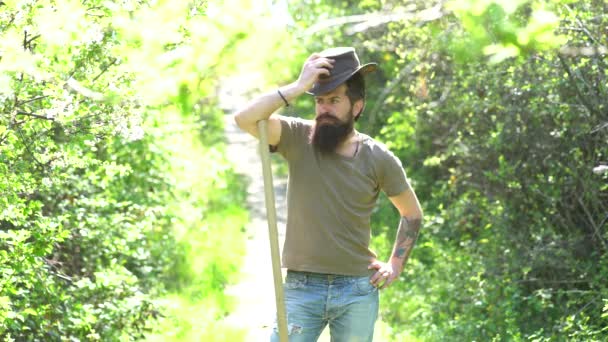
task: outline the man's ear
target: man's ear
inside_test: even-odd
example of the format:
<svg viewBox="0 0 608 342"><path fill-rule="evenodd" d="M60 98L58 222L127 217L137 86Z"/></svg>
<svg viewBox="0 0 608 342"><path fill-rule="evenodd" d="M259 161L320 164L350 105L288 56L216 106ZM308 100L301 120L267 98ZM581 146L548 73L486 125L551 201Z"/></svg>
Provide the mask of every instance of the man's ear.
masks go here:
<svg viewBox="0 0 608 342"><path fill-rule="evenodd" d="M356 100L353 106L353 111L355 114L355 121L358 120L364 109L365 105L365 103L363 99L358 99L360 100Z"/></svg>

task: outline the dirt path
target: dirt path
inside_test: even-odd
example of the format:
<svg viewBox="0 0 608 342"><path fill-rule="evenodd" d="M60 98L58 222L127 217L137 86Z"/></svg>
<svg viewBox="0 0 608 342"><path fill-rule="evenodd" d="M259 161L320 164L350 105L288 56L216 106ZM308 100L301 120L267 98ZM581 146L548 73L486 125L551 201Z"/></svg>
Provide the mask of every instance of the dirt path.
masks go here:
<svg viewBox="0 0 608 342"><path fill-rule="evenodd" d="M270 248L264 198L264 188L260 158L258 151L258 141L238 128L234 122L233 111L244 103L248 85L255 84L256 75L246 75L235 79L225 80L220 94L221 104L224 110L228 113L225 117L225 133L227 141L227 156L234 165L237 172L247 178L249 183L248 188L247 204L250 214L250 221L246 227L246 233L248 237L246 248L246 256L241 271L241 277L239 283L228 288L225 292L235 298L236 308L225 320L227 324L248 331L244 341L268 341L274 321L276 309L275 304L273 278L271 265ZM273 174L279 234L279 246L283 245L286 208L285 196L286 192L286 177L277 177L276 172Z"/></svg>

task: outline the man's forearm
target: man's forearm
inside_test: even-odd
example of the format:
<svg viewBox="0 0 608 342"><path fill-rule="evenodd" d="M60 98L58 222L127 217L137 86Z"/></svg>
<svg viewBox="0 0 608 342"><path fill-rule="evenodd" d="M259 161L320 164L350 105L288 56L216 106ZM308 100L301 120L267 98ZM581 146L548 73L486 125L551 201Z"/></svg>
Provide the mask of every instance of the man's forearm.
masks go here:
<svg viewBox="0 0 608 342"><path fill-rule="evenodd" d="M310 89L321 75L329 75L332 68L334 60L329 58L323 57L315 53L310 56L304 64L300 75L296 81L288 85L279 88L280 95L278 91L273 91L258 97L249 103L235 114L235 121L240 128L256 136L257 128L256 126L258 121L268 119L277 109L293 100Z"/></svg>
<svg viewBox="0 0 608 342"><path fill-rule="evenodd" d="M258 121L268 119L273 112L285 105L284 101L276 90L262 95L249 102L235 114L235 119L237 123L241 128L245 128L247 126L256 125ZM280 92L287 101L290 102L307 90L296 82L279 88Z"/></svg>
<svg viewBox="0 0 608 342"><path fill-rule="evenodd" d="M396 240L391 257L392 260L398 261L401 265L402 268L407 261L417 239L421 225L421 218L411 218L401 217L400 223L398 228Z"/></svg>

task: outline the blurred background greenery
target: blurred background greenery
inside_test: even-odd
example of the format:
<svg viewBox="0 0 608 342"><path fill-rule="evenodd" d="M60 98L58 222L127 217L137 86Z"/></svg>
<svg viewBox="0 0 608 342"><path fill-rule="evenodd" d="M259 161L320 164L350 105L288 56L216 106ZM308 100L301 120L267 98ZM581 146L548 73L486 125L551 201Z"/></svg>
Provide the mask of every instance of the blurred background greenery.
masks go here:
<svg viewBox="0 0 608 342"><path fill-rule="evenodd" d="M250 86L252 94L295 81L305 57L328 46L355 46L362 61L378 61L381 71L369 77L367 106L357 129L386 143L401 159L426 213L422 236L400 281L383 293L381 311L392 341L602 341L608 339L608 67L608 4L604 1L471 0L455 1L339 0L195 1L0 0L0 335L5 341L117 340L238 341L242 333L222 326L221 321L234 304L222 293L226 285L237 281L244 250L245 186L225 158L222 111L216 94L224 78L254 72L265 81ZM374 247L382 257L388 257L399 217L383 196L373 218ZM286 114L312 117L312 100L301 98Z"/></svg>

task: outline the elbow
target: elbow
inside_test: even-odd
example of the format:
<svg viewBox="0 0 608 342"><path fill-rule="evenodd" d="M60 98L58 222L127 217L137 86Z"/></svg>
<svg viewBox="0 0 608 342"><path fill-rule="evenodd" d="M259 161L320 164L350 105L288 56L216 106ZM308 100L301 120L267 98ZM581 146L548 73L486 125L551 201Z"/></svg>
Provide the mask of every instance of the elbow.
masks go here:
<svg viewBox="0 0 608 342"><path fill-rule="evenodd" d="M407 216L405 217L409 220L407 221L413 221L422 222L423 218L422 213L418 214L420 215L416 214L415 214Z"/></svg>
<svg viewBox="0 0 608 342"><path fill-rule="evenodd" d="M254 120L253 122L249 113L245 111L237 111L234 115L234 121L239 128L244 131L249 132L252 130L252 127L255 127L256 123Z"/></svg>
<svg viewBox="0 0 608 342"><path fill-rule="evenodd" d="M402 213L402 216L407 218L409 220L413 220L422 221L423 219L423 213L421 208L419 207L418 207L405 214Z"/></svg>
<svg viewBox="0 0 608 342"><path fill-rule="evenodd" d="M414 218L418 220L422 221L424 216L422 209L419 206L416 211L414 213Z"/></svg>
<svg viewBox="0 0 608 342"><path fill-rule="evenodd" d="M243 119L241 113L242 112L236 112L234 116L234 121L237 126L242 129L243 127Z"/></svg>

